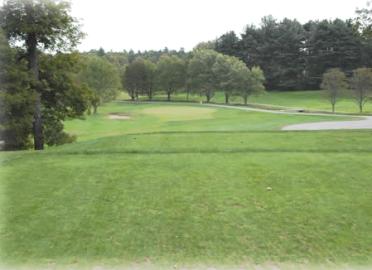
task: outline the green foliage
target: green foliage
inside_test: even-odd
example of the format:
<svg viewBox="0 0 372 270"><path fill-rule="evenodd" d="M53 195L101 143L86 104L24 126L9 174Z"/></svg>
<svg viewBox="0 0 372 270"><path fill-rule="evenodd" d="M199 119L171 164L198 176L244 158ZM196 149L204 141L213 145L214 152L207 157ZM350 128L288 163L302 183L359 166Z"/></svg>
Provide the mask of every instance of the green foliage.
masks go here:
<svg viewBox="0 0 372 270"><path fill-rule="evenodd" d="M188 87L193 88L201 95L204 95L207 99L207 103L214 96L216 80L216 73L217 69L215 66L215 72L213 72L213 68L216 62L217 57L219 54L211 50L204 49L200 50L196 50L192 58L189 63L187 72L188 76Z"/></svg>
<svg viewBox="0 0 372 270"><path fill-rule="evenodd" d="M56 121L52 114L47 114L44 118L44 129L45 143L49 146L55 146L62 145L68 143L73 143L77 141L77 136L75 135L71 135L64 132L63 131L64 126L60 121Z"/></svg>
<svg viewBox="0 0 372 270"><path fill-rule="evenodd" d="M358 38L353 31L351 22L336 19L333 22L325 20L322 21L310 26L309 38L306 44L306 47L308 51L306 75L306 79L307 83L311 89L317 89L317 85L320 83L322 74L329 69L334 68L339 68L349 76L352 74L352 70L361 65L360 45Z"/></svg>
<svg viewBox="0 0 372 270"><path fill-rule="evenodd" d="M186 61L175 56L165 56L160 58L156 66L155 75L156 84L158 91L164 91L168 97L168 101L170 101L172 94L173 94L183 88L185 84L186 72Z"/></svg>
<svg viewBox="0 0 372 270"><path fill-rule="evenodd" d="M32 133L33 109L36 96L34 92L29 88L32 81L25 62L17 63L16 54L10 48L1 28L0 29L0 141L3 141L3 145L0 148L7 150L21 150L28 149L32 146L30 134Z"/></svg>
<svg viewBox="0 0 372 270"><path fill-rule="evenodd" d="M360 33L361 37L365 42L370 43L371 43L372 37L372 10L370 9L371 3L372 1L367 1L367 8L358 9L356 10L357 18L355 18L354 23L354 29L358 32Z"/></svg>
<svg viewBox="0 0 372 270"><path fill-rule="evenodd" d="M147 60L144 62L146 75L145 88L145 92L149 99L150 100L151 100L154 94L155 84L156 66L155 64L148 60Z"/></svg>
<svg viewBox="0 0 372 270"><path fill-rule="evenodd" d="M323 74L323 77L321 87L325 92L324 98L330 103L332 104L332 112L334 113L335 106L337 102L341 99L345 97L345 91L348 87L347 81L346 77L344 73L338 69L331 69L329 70Z"/></svg>
<svg viewBox="0 0 372 270"><path fill-rule="evenodd" d="M212 71L215 79L214 82L214 86L216 90L216 91L220 91L225 93L225 102L228 103L229 101L230 96L231 98L233 92L231 72L232 66L234 61L238 61L236 60L238 59L230 57L226 55L219 54L216 59L216 61L212 68Z"/></svg>
<svg viewBox="0 0 372 270"><path fill-rule="evenodd" d="M353 71L353 77L350 78L349 81L352 97L355 103L357 103L359 107L361 114L363 111L363 107L365 103L372 100L372 69L368 68L360 68Z"/></svg>
<svg viewBox="0 0 372 270"><path fill-rule="evenodd" d="M47 80L53 80L52 76L41 80L40 75L39 59L40 51L44 51L48 50L60 52L70 50L78 44L80 39L84 37L77 20L69 15L70 7L70 2L50 0L49 1L39 0L6 0L0 10L0 25L4 30L7 37L13 46L22 45L28 52L24 55L28 61L28 66L33 75L33 82L30 88L36 92L36 100L34 103L34 113L33 130L34 146L35 150L42 150L44 147L43 122L42 108L43 104L43 92L55 83Z"/></svg>
<svg viewBox="0 0 372 270"><path fill-rule="evenodd" d="M93 91L92 104L94 108L94 113L97 113L97 108L103 103L113 99L117 96L122 86L121 85L119 74L119 70L112 64L104 58L92 57L88 57L87 62L87 68L79 73L79 77L80 81L87 84Z"/></svg>
<svg viewBox="0 0 372 270"><path fill-rule="evenodd" d="M12 44L16 45L16 42L25 42L29 34L35 35L37 39L37 43L41 49L58 50L67 50L74 47L79 44L79 40L85 36L80 30L80 26L77 19L72 17L68 13L72 7L69 1L63 1L50 0L46 1L42 0L5 0L3 5L0 10L0 24L3 28L7 36Z"/></svg>
<svg viewBox="0 0 372 270"><path fill-rule="evenodd" d="M67 142L72 142L68 135L63 133L63 126L62 122L69 118L70 119L78 118L83 119L83 115L90 105L93 93L91 89L85 84L79 84L74 81L77 73L84 68L84 64L79 53L75 52L70 54L57 53L56 55L43 54L40 58L40 73L42 101L42 110L44 133L45 143L50 146L57 145Z"/></svg>
<svg viewBox="0 0 372 270"><path fill-rule="evenodd" d="M122 77L122 81L123 87L127 92L133 101L136 97L138 100L139 94L144 93L147 86L146 84L147 80L147 71L144 61L138 60L137 60L126 66L124 76Z"/></svg>
<svg viewBox="0 0 372 270"><path fill-rule="evenodd" d="M278 21L270 15L262 18L260 26L246 25L240 39L232 32L228 32L215 40L213 48L218 52L239 57L249 68L256 66L261 68L265 75L265 87L269 90L299 90L303 89L314 90L319 89L322 75L325 71L331 68L339 68L351 77L352 70L362 66L372 67L372 43L363 42L360 38L360 33L356 33L351 20L344 21L339 19L318 21L311 21L302 25L296 20L285 19ZM364 9L365 16L370 16L370 11Z"/></svg>
<svg viewBox="0 0 372 270"><path fill-rule="evenodd" d="M234 95L242 97L244 101L244 104L247 104L248 97L254 94L258 95L259 94L265 92L265 88L263 84L265 80L262 70L258 67L253 67L252 70L249 70L242 61L235 61L232 70L231 74L233 81Z"/></svg>
<svg viewBox="0 0 372 270"><path fill-rule="evenodd" d="M241 44L239 39L236 35L234 31L230 31L220 37L214 41L214 50L215 50L220 53L231 56L238 57L239 57L241 53L241 49L239 48Z"/></svg>

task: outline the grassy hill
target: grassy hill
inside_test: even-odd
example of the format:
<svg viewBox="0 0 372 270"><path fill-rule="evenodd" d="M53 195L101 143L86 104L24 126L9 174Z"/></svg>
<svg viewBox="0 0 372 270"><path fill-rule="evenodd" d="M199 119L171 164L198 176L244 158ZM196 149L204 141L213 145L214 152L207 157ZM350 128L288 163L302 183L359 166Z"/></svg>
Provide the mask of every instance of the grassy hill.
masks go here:
<svg viewBox="0 0 372 270"><path fill-rule="evenodd" d="M268 269L329 268L368 267L372 264L372 234L370 229L372 221L371 189L372 131L277 131L280 126L297 123L336 119L328 117L266 114L262 113L184 105L160 105L111 103L99 108L99 114L80 121L66 122L66 130L78 135L78 143L48 149L42 152L28 151L0 153L0 263L12 269L17 267L51 269L64 266L70 269L120 269L124 268L147 269L181 269L198 268L254 269L259 266ZM132 115L128 120L107 119L107 114Z"/></svg>

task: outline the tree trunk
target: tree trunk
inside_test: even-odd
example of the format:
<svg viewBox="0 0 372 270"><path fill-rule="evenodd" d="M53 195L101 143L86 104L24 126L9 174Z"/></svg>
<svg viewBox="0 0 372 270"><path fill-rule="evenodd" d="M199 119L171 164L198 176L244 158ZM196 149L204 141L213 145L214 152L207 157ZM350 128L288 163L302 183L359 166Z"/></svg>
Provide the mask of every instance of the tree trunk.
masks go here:
<svg viewBox="0 0 372 270"><path fill-rule="evenodd" d="M332 107L332 112L334 115L335 104L333 102Z"/></svg>
<svg viewBox="0 0 372 270"><path fill-rule="evenodd" d="M210 101L210 96L208 95L206 95L207 99L207 103L211 102Z"/></svg>
<svg viewBox="0 0 372 270"><path fill-rule="evenodd" d="M34 76L35 83L34 88L37 94L37 98L34 104L34 120L33 124L34 146L34 150L44 150L44 142L43 129L41 111L41 93L39 76L39 72L37 52L37 40L35 34L30 34L26 40L29 65L29 69L33 72Z"/></svg>
<svg viewBox="0 0 372 270"><path fill-rule="evenodd" d="M228 94L225 94L225 103L228 104L229 102L229 98Z"/></svg>
<svg viewBox="0 0 372 270"><path fill-rule="evenodd" d="M170 92L168 92L167 95L168 95L168 99L166 100L170 101Z"/></svg>
<svg viewBox="0 0 372 270"><path fill-rule="evenodd" d="M147 93L149 93L148 95L150 102L152 99L152 90L151 90Z"/></svg>
<svg viewBox="0 0 372 270"><path fill-rule="evenodd" d="M361 114L363 111L363 105L361 104L359 104L360 112Z"/></svg>
<svg viewBox="0 0 372 270"><path fill-rule="evenodd" d="M189 101L189 92L187 92L187 101Z"/></svg>
<svg viewBox="0 0 372 270"><path fill-rule="evenodd" d="M131 97L132 102L133 101L135 100L135 96L133 94Z"/></svg>
<svg viewBox="0 0 372 270"><path fill-rule="evenodd" d="M244 97L244 104L247 105L247 103L248 97Z"/></svg>
<svg viewBox="0 0 372 270"><path fill-rule="evenodd" d="M98 105L94 105L94 113L92 114L97 114L97 111Z"/></svg>

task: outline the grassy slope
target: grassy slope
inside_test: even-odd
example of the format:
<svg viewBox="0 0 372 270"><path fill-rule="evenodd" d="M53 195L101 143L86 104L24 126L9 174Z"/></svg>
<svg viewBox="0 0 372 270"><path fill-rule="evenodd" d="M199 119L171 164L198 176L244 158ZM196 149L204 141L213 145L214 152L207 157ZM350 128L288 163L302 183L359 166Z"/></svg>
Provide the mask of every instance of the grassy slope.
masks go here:
<svg viewBox="0 0 372 270"><path fill-rule="evenodd" d="M66 123L69 131L88 132L79 134L80 143L54 148L41 152L24 152L0 153L0 198L1 202L0 229L0 261L10 265L30 266L35 264L47 268L57 265L104 265L111 267L118 265L150 265L171 267L175 264L182 266L203 263L209 265L235 265L273 262L324 264L370 265L372 248L371 213L370 161L372 157L372 131L323 131L319 132L275 131L281 125L318 119L314 116L285 116L221 109L200 112L198 108L185 111L185 106L179 106L186 114L177 116L185 121L176 121L165 111L175 105L134 105L111 103L99 109L100 115L88 118L85 122L77 121ZM134 115L132 120L105 120L106 114L114 112ZM158 116L148 116L149 110ZM115 136L119 130L123 135ZM265 190L269 185L273 191Z"/></svg>
<svg viewBox="0 0 372 270"><path fill-rule="evenodd" d="M295 107L325 110L332 110L332 106L321 97L323 91L294 91L292 92L267 92L266 94L258 96L253 96L249 98L249 102L254 103L259 103L277 105ZM336 104L336 111L342 111L350 113L359 113L359 106L353 102L351 98L342 100ZM211 101L224 104L225 100L224 94L220 92L217 92ZM365 104L364 113L372 114L372 102L370 102ZM201 101L206 102L206 97L190 96L189 100L198 102ZM186 95L184 94L174 95L173 100L182 101L186 101ZM243 99L238 97L233 97L229 100L232 102L243 102ZM166 96L155 96L154 100L166 100ZM122 99L127 99L129 98L124 92L117 98ZM143 96L142 100L147 100L147 98Z"/></svg>
<svg viewBox="0 0 372 270"><path fill-rule="evenodd" d="M129 135L93 140L42 152L2 153L1 176L1 188L7 199L2 203L1 262L30 265L34 263L46 265L50 261L60 264L83 264L87 261L110 265L151 261L156 265L187 265L195 263L238 265L248 260L252 263L274 262L324 264L329 260L336 264L367 265L371 263L372 237L370 230L371 214L370 160L372 160L371 131L280 132L273 132L162 134ZM265 190L269 185L273 191Z"/></svg>

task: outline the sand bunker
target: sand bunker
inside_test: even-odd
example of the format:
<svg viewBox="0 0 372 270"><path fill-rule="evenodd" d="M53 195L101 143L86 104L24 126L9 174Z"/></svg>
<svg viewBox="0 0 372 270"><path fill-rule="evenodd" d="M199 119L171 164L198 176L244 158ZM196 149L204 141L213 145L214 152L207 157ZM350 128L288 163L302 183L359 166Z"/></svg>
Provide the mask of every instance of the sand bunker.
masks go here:
<svg viewBox="0 0 372 270"><path fill-rule="evenodd" d="M107 118L110 119L128 119L132 118L130 116L120 115L107 115Z"/></svg>

